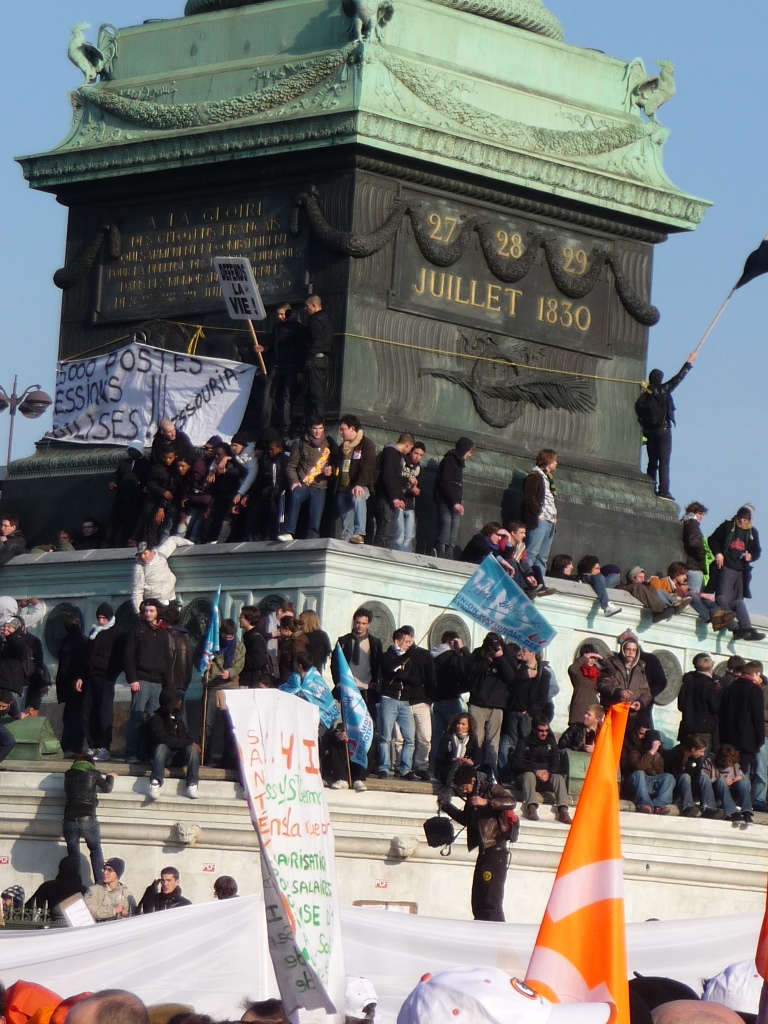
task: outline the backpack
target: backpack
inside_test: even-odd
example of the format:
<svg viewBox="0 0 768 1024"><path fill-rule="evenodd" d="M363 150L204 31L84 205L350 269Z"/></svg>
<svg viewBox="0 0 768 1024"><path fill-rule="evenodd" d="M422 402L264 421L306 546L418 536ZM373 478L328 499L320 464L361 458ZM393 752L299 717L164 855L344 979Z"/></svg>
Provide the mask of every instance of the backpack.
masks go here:
<svg viewBox="0 0 768 1024"><path fill-rule="evenodd" d="M666 395L659 395L647 391L640 395L635 404L636 415L641 428L645 431L664 426L667 422L668 404Z"/></svg>

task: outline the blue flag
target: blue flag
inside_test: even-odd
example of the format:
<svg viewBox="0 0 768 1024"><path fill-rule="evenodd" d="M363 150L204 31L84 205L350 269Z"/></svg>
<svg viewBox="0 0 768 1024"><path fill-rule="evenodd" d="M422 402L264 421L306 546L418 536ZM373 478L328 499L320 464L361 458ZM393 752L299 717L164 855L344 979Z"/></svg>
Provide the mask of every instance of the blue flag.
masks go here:
<svg viewBox="0 0 768 1024"><path fill-rule="evenodd" d="M294 672L285 683L280 686L280 690L297 696L318 707L322 725L329 729L333 727L339 717L338 707L327 684L321 674L313 667L307 671L303 679L298 672Z"/></svg>
<svg viewBox="0 0 768 1024"><path fill-rule="evenodd" d="M347 735L350 760L363 767L368 767L368 753L372 743L374 730L373 723L363 696L356 684L346 659L338 642L334 652L334 659L340 699L343 711L343 718Z"/></svg>
<svg viewBox="0 0 768 1024"><path fill-rule="evenodd" d="M219 634L219 608L221 585L219 585L216 596L211 609L211 613L206 634L204 638L196 666L197 670L202 674L206 672L212 661L215 654L219 652L220 647Z"/></svg>
<svg viewBox="0 0 768 1024"><path fill-rule="evenodd" d="M522 590L497 562L493 555L488 555L463 587L452 600L448 607L462 612L489 631L503 634L525 649L536 652L554 639L556 632L538 611Z"/></svg>

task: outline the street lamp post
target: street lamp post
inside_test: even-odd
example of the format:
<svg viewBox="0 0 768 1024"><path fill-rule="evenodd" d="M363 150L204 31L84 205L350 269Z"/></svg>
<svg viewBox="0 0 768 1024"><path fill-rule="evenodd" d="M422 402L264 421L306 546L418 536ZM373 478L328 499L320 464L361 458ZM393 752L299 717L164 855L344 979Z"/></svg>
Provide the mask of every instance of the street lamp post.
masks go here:
<svg viewBox="0 0 768 1024"><path fill-rule="evenodd" d="M42 391L39 384L33 385L25 389L21 394L17 394L17 376L14 376L12 392L10 396L0 384L0 413L6 409L10 410L10 421L7 456L7 464L9 468L11 461L15 417L18 409L24 417L31 419L36 419L43 415L52 403L51 397Z"/></svg>

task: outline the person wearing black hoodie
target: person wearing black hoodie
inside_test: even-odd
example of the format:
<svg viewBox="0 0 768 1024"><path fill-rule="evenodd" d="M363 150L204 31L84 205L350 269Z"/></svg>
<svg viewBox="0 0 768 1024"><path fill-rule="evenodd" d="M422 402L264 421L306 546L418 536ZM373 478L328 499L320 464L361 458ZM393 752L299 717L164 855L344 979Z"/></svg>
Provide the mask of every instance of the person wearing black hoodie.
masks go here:
<svg viewBox="0 0 768 1024"><path fill-rule="evenodd" d="M701 653L693 658L694 671L684 674L676 705L682 716L677 737L683 743L692 736L696 735L703 739L709 751L714 750L714 739L718 724L720 698L718 688L713 676L713 659L708 655Z"/></svg>
<svg viewBox="0 0 768 1024"><path fill-rule="evenodd" d="M440 644L431 648L430 655L434 658L436 679L435 698L432 708L432 744L430 756L430 768L434 771L437 763L438 749L442 737L452 719L466 709L461 695L469 690L468 669L470 654L456 632L448 630L442 634Z"/></svg>
<svg viewBox="0 0 768 1024"><path fill-rule="evenodd" d="M172 671L172 650L168 634L160 618L162 607L156 599L146 599L140 606L141 620L127 636L124 660L124 671L132 693L131 708L126 737L126 762L133 763L140 761L139 752L142 726L145 714L150 717L157 710L162 689L170 684Z"/></svg>
<svg viewBox="0 0 768 1024"><path fill-rule="evenodd" d="M114 691L115 683L122 669L122 648L123 638L115 623L114 611L106 601L96 608L96 620L88 635L88 643L85 655L85 672L81 682L83 697L83 718L87 753L92 754L95 760L108 760L112 740Z"/></svg>
<svg viewBox="0 0 768 1024"><path fill-rule="evenodd" d="M96 814L98 799L97 791L110 793L114 787L115 773L102 775L95 766L93 758L88 755L80 755L64 775L65 806L64 811L63 834L69 856L78 857L80 838L84 839L89 850L94 879L97 883L103 878L104 858L101 843L100 829Z"/></svg>
<svg viewBox="0 0 768 1024"><path fill-rule="evenodd" d="M147 724L147 734L148 744L152 752L152 763L149 792L149 800L154 801L159 798L166 767L184 765L186 769L186 795L191 799L197 799L198 793L200 747L194 743L188 733L181 714L182 694L167 688L160 694L160 706Z"/></svg>
<svg viewBox="0 0 768 1024"><path fill-rule="evenodd" d="M505 652L501 637L495 633L488 633L481 647L472 653L468 669L470 687L469 712L472 717L482 751L483 764L487 769L489 779L495 779L496 775L500 738L504 712L508 702L510 688L514 680L514 672Z"/></svg>
<svg viewBox="0 0 768 1024"><path fill-rule="evenodd" d="M761 550L758 532L752 524L752 506L746 505L739 508L734 518L721 523L709 538L709 546L715 557L715 563L718 570L716 581L716 600L720 609L734 611L739 626L733 630L733 638L755 642L765 638L765 634L754 629L744 600L751 597L750 587L753 563L759 559Z"/></svg>
<svg viewBox="0 0 768 1024"><path fill-rule="evenodd" d="M58 652L58 667L56 677L56 690L57 702L64 705L61 745L65 753L78 754L82 753L85 737L83 711L83 680L86 675L86 659L88 642L83 633L82 626L79 616L71 614L64 619L65 633Z"/></svg>
<svg viewBox="0 0 768 1024"><path fill-rule="evenodd" d="M59 904L72 896L86 893L87 889L82 883L80 872L80 859L79 855L66 855L59 863L58 872L56 878L42 883L25 904L26 910L41 910L50 913L53 919L60 920L64 917L58 909Z"/></svg>
<svg viewBox="0 0 768 1024"><path fill-rule="evenodd" d="M26 538L19 527L19 520L17 516L7 515L0 518L0 566L4 565L17 555L27 552Z"/></svg>
<svg viewBox="0 0 768 1024"><path fill-rule="evenodd" d="M378 475L376 482L376 524L375 545L391 550L395 542L398 512L405 507L404 494L405 456L411 452L415 443L415 437L409 433L401 433L396 444L388 443L382 450L379 457Z"/></svg>
<svg viewBox="0 0 768 1024"><path fill-rule="evenodd" d="M106 529L106 547L124 547L133 534L143 497L143 490L151 465L145 455L143 446L138 442L131 442L126 451L126 456L118 465L108 487L115 494Z"/></svg>
<svg viewBox="0 0 768 1024"><path fill-rule="evenodd" d="M466 460L472 456L475 448L474 441L467 437L463 436L458 439L454 448L446 454L439 464L436 477L434 491L438 523L436 545L436 556L453 559L458 536L461 517L464 513L463 498L463 474Z"/></svg>

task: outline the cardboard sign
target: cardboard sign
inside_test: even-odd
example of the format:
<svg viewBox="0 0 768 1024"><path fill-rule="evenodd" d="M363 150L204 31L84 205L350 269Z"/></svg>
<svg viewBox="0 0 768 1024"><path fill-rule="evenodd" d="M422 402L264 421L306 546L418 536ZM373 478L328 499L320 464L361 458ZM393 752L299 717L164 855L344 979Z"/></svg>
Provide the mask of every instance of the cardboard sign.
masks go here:
<svg viewBox="0 0 768 1024"><path fill-rule="evenodd" d="M90 911L81 894L80 893L66 899L59 904L59 909L62 913L67 923L71 927L87 927L95 925L96 923Z"/></svg>
<svg viewBox="0 0 768 1024"><path fill-rule="evenodd" d="M214 267L218 275L222 294L230 318L240 320L265 320L266 314L258 286L255 280L250 262L246 257L230 257L218 256L213 259Z"/></svg>

